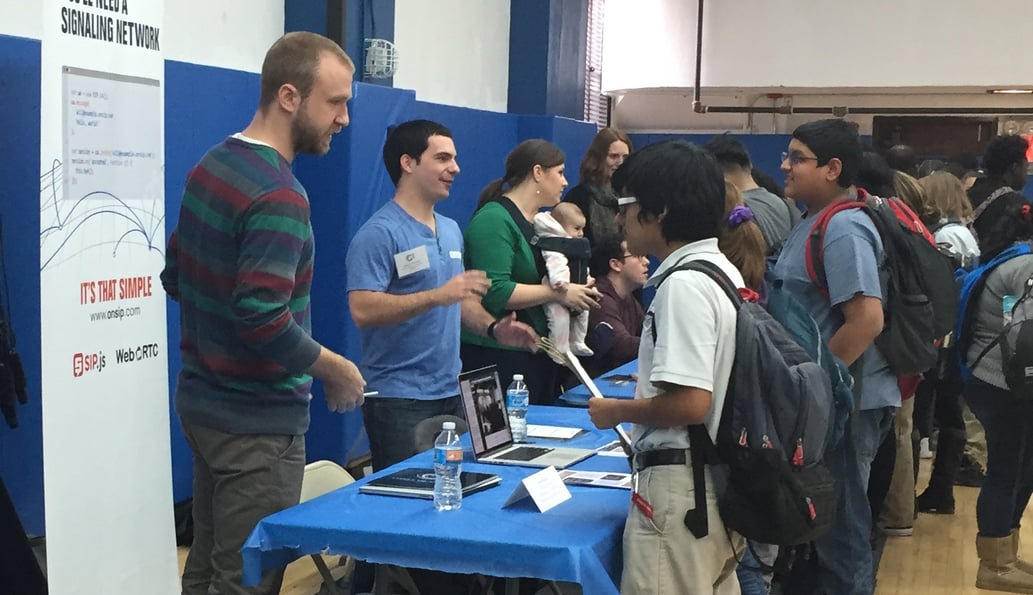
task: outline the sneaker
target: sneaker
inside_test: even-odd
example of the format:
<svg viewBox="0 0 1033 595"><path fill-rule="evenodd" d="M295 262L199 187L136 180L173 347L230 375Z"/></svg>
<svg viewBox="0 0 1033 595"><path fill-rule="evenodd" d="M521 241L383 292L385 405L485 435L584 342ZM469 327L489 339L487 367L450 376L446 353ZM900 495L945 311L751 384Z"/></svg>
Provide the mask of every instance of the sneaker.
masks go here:
<svg viewBox="0 0 1033 595"><path fill-rule="evenodd" d="M933 453L930 447L930 439L927 437L920 439L920 451L919 455L921 459L933 459Z"/></svg>
<svg viewBox="0 0 1033 595"><path fill-rule="evenodd" d="M882 527L881 530L885 535L895 537L908 537L913 535L913 527Z"/></svg>

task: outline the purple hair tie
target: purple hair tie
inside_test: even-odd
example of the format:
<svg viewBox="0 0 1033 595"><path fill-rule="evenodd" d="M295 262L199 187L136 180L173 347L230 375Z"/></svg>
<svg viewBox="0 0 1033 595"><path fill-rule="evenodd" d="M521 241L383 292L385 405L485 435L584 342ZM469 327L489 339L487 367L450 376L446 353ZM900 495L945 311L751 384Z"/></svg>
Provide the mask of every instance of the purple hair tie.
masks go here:
<svg viewBox="0 0 1033 595"><path fill-rule="evenodd" d="M728 216L728 227L733 229L745 222L753 219L754 215L752 211L749 207L741 205L733 207Z"/></svg>

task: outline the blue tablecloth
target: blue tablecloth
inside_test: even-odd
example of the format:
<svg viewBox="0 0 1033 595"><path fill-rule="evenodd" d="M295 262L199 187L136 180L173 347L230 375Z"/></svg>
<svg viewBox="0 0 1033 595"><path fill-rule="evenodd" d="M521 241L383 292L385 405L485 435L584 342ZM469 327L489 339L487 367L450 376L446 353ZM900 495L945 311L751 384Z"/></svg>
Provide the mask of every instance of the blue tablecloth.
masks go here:
<svg viewBox="0 0 1033 595"><path fill-rule="evenodd" d="M284 565L304 555L316 553L347 555L372 562L464 573L479 573L502 577L531 577L580 583L587 594L617 594L622 564L622 533L629 506L629 491L594 487L570 486L572 498L541 514L527 502L503 509L502 505L521 480L538 469L503 465L476 464L467 450L464 470L493 473L502 477L499 486L466 497L459 511L437 512L429 500L359 494L358 487L367 479L260 520L242 550L245 584L256 584L263 571ZM595 430L583 409L531 406L528 415L529 423L578 427L588 430L562 445L591 448L613 441L613 432ZM628 472L626 458L595 455L575 465L575 469ZM405 467L433 465L430 450L375 474L383 475Z"/></svg>
<svg viewBox="0 0 1033 595"><path fill-rule="evenodd" d="M598 378L593 379L595 383L604 397L628 399L634 398L636 387L636 382L623 380L611 381L606 378L613 375L626 376L637 373L638 367L637 359L636 359L603 374ZM558 398L563 404L587 407L590 394L585 384L580 384L562 393Z"/></svg>

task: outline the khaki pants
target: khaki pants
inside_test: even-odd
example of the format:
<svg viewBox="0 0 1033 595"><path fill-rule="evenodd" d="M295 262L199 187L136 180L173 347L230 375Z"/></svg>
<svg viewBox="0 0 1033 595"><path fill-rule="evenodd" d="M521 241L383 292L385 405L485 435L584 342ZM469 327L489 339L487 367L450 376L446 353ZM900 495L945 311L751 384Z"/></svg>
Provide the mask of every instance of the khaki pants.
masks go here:
<svg viewBox="0 0 1033 595"><path fill-rule="evenodd" d="M229 434L183 422L184 434L194 454L194 489L193 498L194 540L185 564L182 580L182 595L235 595L254 594L269 595L279 593L284 569L267 572L256 587L242 587L242 563L241 548L259 519L299 503L305 460L304 435L243 435Z"/></svg>
<svg viewBox="0 0 1033 595"><path fill-rule="evenodd" d="M894 422L894 433L896 448L896 458L889 489L884 502L880 517L880 524L885 527L898 528L913 527L915 507L915 482L912 437L915 400L913 397L904 401L897 411Z"/></svg>
<svg viewBox="0 0 1033 595"><path fill-rule="evenodd" d="M684 525L685 512L696 507L691 467L687 465L667 465L646 468L640 472L639 485L640 494L653 506L653 518L649 519L632 503L623 537L624 564L621 588L622 595L694 595L699 594L738 595L740 591L735 569L744 546L744 539L736 533L726 529L721 521L709 468L706 473L709 534L701 539L695 538Z"/></svg>
<svg viewBox="0 0 1033 595"><path fill-rule="evenodd" d="M987 448L985 431L982 425L969 408L966 402L962 401L962 411L965 424L966 438L966 443L964 454L977 462L984 471L987 469Z"/></svg>

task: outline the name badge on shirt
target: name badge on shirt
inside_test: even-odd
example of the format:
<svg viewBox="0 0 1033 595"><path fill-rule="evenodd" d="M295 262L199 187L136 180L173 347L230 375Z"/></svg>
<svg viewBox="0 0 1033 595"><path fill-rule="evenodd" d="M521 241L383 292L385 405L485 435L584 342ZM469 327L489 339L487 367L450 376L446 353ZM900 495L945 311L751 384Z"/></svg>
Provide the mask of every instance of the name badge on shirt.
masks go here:
<svg viewBox="0 0 1033 595"><path fill-rule="evenodd" d="M399 278L402 278L417 272L428 269L430 265L427 250L425 244L415 248L395 254L394 257Z"/></svg>
<svg viewBox="0 0 1033 595"><path fill-rule="evenodd" d="M462 251L453 250L449 252L449 254L450 258L455 259L462 259Z"/></svg>

